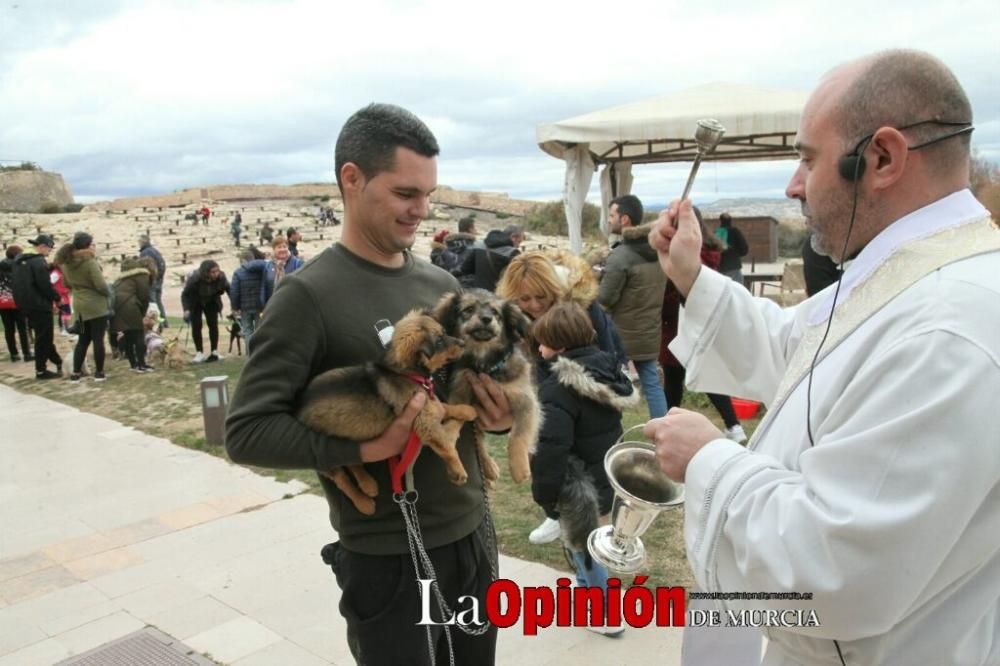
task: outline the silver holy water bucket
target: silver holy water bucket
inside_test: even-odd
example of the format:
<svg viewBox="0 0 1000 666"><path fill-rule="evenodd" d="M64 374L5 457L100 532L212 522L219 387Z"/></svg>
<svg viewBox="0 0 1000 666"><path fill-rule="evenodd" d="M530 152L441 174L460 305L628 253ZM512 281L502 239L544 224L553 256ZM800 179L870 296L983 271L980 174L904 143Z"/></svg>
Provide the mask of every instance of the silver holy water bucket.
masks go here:
<svg viewBox="0 0 1000 666"><path fill-rule="evenodd" d="M651 443L640 441L622 441L630 432L645 425L641 424L626 431L619 440L606 454L604 463L606 472L615 494L611 515L611 524L594 530L588 538L588 549L593 558L611 571L627 574L637 572L645 562L645 551L641 538L661 511L682 506L684 501L684 486L669 479L660 468L655 455L655 448Z"/></svg>

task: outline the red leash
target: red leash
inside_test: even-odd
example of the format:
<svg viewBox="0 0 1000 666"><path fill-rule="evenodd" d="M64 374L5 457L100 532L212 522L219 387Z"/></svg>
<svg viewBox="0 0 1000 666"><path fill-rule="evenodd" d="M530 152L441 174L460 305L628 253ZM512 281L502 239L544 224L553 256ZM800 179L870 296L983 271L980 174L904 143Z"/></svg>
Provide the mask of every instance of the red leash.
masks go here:
<svg viewBox="0 0 1000 666"><path fill-rule="evenodd" d="M402 454L388 459L390 474L394 494L403 494L403 477L416 459L421 447L421 442L417 434L412 429ZM435 398L433 382L432 378L413 374L404 374L402 375L427 391L429 400Z"/></svg>

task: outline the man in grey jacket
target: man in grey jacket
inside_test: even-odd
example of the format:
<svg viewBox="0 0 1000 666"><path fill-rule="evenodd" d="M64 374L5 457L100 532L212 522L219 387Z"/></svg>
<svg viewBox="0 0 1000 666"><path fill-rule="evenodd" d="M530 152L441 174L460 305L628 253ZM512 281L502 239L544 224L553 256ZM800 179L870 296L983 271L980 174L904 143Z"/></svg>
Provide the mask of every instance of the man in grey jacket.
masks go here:
<svg viewBox="0 0 1000 666"><path fill-rule="evenodd" d="M618 197L611 202L609 209L609 232L622 235L622 242L616 245L609 255L598 295L598 301L610 314L620 334L628 357L636 367L651 419L665 416L667 409L666 398L657 372L657 360L659 352L661 312L666 279L659 267L655 250L650 246L647 237L652 225L642 225L643 205L637 197L629 194Z"/></svg>

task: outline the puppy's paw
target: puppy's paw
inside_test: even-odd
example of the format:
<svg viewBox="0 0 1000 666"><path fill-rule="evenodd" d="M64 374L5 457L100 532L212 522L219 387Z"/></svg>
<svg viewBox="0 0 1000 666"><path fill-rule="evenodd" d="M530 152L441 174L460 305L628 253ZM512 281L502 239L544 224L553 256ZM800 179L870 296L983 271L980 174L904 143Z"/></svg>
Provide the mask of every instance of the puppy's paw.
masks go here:
<svg viewBox="0 0 1000 666"><path fill-rule="evenodd" d="M474 421L479 417L476 411L471 405L452 405L450 408L450 412L449 417L468 422Z"/></svg>
<svg viewBox="0 0 1000 666"><path fill-rule="evenodd" d="M459 469L451 468L448 473L450 482L456 485L463 485L467 483L468 479L468 475L464 468Z"/></svg>
<svg viewBox="0 0 1000 666"><path fill-rule="evenodd" d="M369 497L356 497L351 499L356 508L361 514L369 516L374 515L375 511L375 500Z"/></svg>
<svg viewBox="0 0 1000 666"><path fill-rule="evenodd" d="M372 498L376 497L378 494L378 486L376 480L370 476L364 475L356 479L359 488L367 497Z"/></svg>
<svg viewBox="0 0 1000 666"><path fill-rule="evenodd" d="M499 479L500 471L498 464L489 456L485 456L485 459L481 461L485 478L490 484L494 484Z"/></svg>
<svg viewBox="0 0 1000 666"><path fill-rule="evenodd" d="M511 476L514 482L520 484L530 479L530 463L526 460L519 460L512 458L510 460L510 468Z"/></svg>

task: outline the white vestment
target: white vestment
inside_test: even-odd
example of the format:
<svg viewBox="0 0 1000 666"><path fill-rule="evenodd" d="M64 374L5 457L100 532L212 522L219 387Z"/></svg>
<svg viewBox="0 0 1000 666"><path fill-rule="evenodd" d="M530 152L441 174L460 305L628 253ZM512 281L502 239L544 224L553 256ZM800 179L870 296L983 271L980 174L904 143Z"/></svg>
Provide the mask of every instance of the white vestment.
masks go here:
<svg viewBox="0 0 1000 666"><path fill-rule="evenodd" d="M679 334L670 348L687 370L688 385L695 389L751 398L767 403L770 411L747 448L723 439L712 441L694 456L686 472L685 542L698 587L711 592L812 592L813 601L725 601L720 609L814 609L820 627L763 629L768 641L765 665L841 664L833 640L837 639L847 665L874 664L1000 664L1000 231L990 224L988 212L964 189L896 221L869 243L845 271L828 338L813 372L808 402L809 367L826 326L836 284L790 310L755 297L717 272L701 269L683 310ZM807 435L807 401L813 440Z"/></svg>

